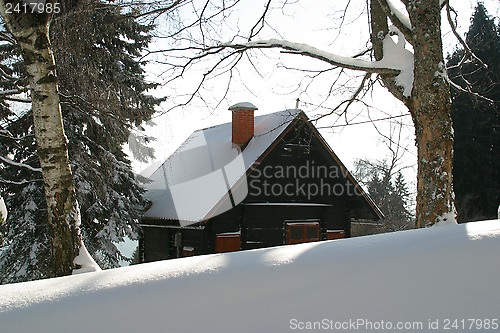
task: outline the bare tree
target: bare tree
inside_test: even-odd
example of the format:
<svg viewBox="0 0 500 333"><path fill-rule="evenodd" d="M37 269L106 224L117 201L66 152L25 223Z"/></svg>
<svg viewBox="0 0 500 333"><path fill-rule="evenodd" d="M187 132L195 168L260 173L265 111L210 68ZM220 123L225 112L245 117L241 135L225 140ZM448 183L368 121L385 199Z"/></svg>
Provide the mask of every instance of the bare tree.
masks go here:
<svg viewBox="0 0 500 333"><path fill-rule="evenodd" d="M223 41L215 27L239 1L235 0L217 6L210 1L203 1L200 6L192 5L195 18L180 29L183 34L169 35L177 41L175 47L154 51L167 55L163 63L172 67L171 80L182 77L198 63L207 62L208 66L186 103L201 93L203 85L207 79L227 72L232 80L239 64L243 60L259 69L253 60L256 53L249 53L256 49L265 54L267 49L277 49L290 58L297 55L318 60L327 66L323 69L306 72L311 78L331 70L363 72L361 85L347 101L343 102L344 110L366 92L365 86L373 84L373 78L380 80L388 91L405 105L411 115L415 129L418 158L416 218L416 227L425 227L440 221L455 218L452 178L453 136L451 115L450 84L444 63L441 19L443 11L448 11L448 18L453 11L448 0L415 1L411 0L391 0L372 0L367 2L368 22L366 29L370 31L370 44L366 49L350 57L342 56L308 45L278 38L274 39L259 39L260 32L272 24L267 18L272 8L297 5L286 1L266 1L261 15L246 33L234 28L234 37L228 41ZM344 9L344 13L349 11L350 0ZM451 26L455 28L453 20L449 19ZM197 33L187 32L197 29ZM336 79L332 86L339 83Z"/></svg>
<svg viewBox="0 0 500 333"><path fill-rule="evenodd" d="M414 167L404 162L404 157L406 153L414 154L404 144L401 136L404 124L396 120L390 123L389 135L386 135L378 130L377 126L374 124L390 154L380 159L375 160L363 159L358 159L354 162L355 168L354 174L360 183L364 185L374 200L383 212L385 216L383 223L377 227L379 232L386 232L410 229L414 223L414 219L411 209L414 203L414 198L413 193L409 190L403 172L407 169Z"/></svg>

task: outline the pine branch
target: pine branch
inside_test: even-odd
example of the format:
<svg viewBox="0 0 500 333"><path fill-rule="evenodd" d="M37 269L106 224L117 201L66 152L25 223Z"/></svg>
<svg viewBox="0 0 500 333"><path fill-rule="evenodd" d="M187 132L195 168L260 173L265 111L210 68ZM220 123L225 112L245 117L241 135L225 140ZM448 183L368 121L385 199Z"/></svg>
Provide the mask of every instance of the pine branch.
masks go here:
<svg viewBox="0 0 500 333"><path fill-rule="evenodd" d="M1 156L0 155L0 160L7 164L17 167L20 167L25 168L31 171L38 172L42 172L42 169L40 168L36 168L24 163L16 162L8 158Z"/></svg>
<svg viewBox="0 0 500 333"><path fill-rule="evenodd" d="M0 183L12 185L24 185L36 182L43 182L43 179L26 180L18 181L13 181L0 178Z"/></svg>

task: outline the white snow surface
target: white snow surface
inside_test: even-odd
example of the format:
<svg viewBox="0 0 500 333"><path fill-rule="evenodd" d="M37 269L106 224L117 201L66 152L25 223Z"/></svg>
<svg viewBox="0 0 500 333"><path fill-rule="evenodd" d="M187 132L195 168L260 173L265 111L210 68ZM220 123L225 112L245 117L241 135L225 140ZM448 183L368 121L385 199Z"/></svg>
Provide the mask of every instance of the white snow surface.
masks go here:
<svg viewBox="0 0 500 333"><path fill-rule="evenodd" d="M249 102L239 102L229 107L228 109L232 111L233 110L239 109L243 109L258 110L258 108L253 104Z"/></svg>
<svg viewBox="0 0 500 333"><path fill-rule="evenodd" d="M412 27L411 22L407 14L402 13L392 2L391 0L386 0L387 4L389 7L391 11L396 17L407 29L412 30Z"/></svg>
<svg viewBox="0 0 500 333"><path fill-rule="evenodd" d="M364 237L278 247L241 252L192 257L133 266L60 278L0 286L0 331L12 333L26 332L51 333L105 332L110 333L139 332L292 332L294 323L330 320L334 323L362 320L374 322L422 322L423 330L393 330L409 332L444 332L444 320L449 319L498 319L500 315L500 258L500 219L450 226L443 228L431 228ZM439 329L428 330L429 321L439 321ZM492 332L483 328L463 331ZM355 331L372 332L362 327Z"/></svg>
<svg viewBox="0 0 500 333"><path fill-rule="evenodd" d="M456 221L456 213L454 212L447 212L449 213L445 213L438 217L438 221L434 224L434 227L444 226L451 225L455 225L459 222Z"/></svg>
<svg viewBox="0 0 500 333"><path fill-rule="evenodd" d="M7 209L3 198L1 196L0 199L0 217L1 215L3 219L6 220L8 215Z"/></svg>
<svg viewBox="0 0 500 333"><path fill-rule="evenodd" d="M410 97L412 92L414 77L414 54L405 48L406 41L402 32L394 26L390 26L390 31L398 36L398 41L396 44L389 35L384 38L383 45L384 54L383 59L378 62L382 64L385 64L385 66L399 69L400 73L395 77L396 84L403 89L403 95L406 97Z"/></svg>
<svg viewBox="0 0 500 333"><path fill-rule="evenodd" d="M101 269L98 264L97 264L89 253L84 244L82 244L79 250L79 254L74 260L74 264L80 265L80 269L74 269L72 273L73 275L91 272L97 271L101 271Z"/></svg>

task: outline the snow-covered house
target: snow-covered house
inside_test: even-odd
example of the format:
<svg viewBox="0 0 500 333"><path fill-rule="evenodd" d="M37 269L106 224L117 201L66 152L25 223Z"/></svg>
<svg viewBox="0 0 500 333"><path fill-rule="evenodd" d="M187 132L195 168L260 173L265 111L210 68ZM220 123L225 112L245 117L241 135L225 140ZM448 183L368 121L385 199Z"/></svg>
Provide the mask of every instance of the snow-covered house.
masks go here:
<svg viewBox="0 0 500 333"><path fill-rule="evenodd" d="M140 241L141 258L145 262L186 256L242 250L339 238L350 237L351 220L379 221L383 217L382 213L349 172L302 111L295 109L254 117L255 106L249 103L238 103L229 109L232 113L232 122L196 131L183 143L179 149L162 164L150 168L142 175L150 179L145 196L152 203L142 218L143 237Z"/></svg>

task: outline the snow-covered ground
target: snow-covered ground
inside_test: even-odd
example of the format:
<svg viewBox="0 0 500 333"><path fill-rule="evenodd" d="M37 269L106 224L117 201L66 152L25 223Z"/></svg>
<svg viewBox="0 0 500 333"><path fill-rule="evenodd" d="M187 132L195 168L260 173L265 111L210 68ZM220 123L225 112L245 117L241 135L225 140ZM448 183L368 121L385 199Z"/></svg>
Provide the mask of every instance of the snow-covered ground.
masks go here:
<svg viewBox="0 0 500 333"><path fill-rule="evenodd" d="M79 332L193 332L286 332L312 328L337 331L382 332L390 331L411 332L457 331L466 332L499 332L500 314L500 220L458 224L374 236L280 247L235 253L194 257L146 264L35 282L0 286L0 332L74 333Z"/></svg>

